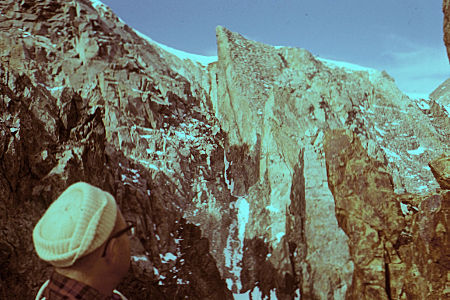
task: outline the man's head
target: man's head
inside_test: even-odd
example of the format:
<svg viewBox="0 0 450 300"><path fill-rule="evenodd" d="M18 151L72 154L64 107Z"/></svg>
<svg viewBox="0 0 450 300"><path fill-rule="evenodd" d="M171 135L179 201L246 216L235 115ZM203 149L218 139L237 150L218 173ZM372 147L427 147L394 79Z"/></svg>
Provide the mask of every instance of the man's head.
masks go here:
<svg viewBox="0 0 450 300"><path fill-rule="evenodd" d="M108 274L112 276L111 280L118 281L127 273L130 262L130 251L129 240L126 234L116 235L123 230L127 225L112 195L87 183L79 182L68 187L50 206L36 225L33 232L33 240L37 254L40 258L56 267L59 272L68 274L75 273L82 276Z"/></svg>

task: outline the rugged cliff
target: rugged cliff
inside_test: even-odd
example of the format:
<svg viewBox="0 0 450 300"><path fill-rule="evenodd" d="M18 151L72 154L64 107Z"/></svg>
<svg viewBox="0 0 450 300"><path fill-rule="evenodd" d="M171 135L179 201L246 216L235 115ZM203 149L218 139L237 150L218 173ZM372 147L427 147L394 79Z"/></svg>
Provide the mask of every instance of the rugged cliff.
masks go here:
<svg viewBox="0 0 450 300"><path fill-rule="evenodd" d="M277 289L278 298L289 298L298 287L305 298L357 298L365 292L361 289L373 280L363 276L361 285L356 281L359 267L378 270L370 258L364 267L358 265L354 247L360 242L338 222L337 215L348 208L337 207L335 191L330 186L330 172L326 173L323 140L325 133L334 128L348 128L357 134L369 156L376 162L386 167L386 173L391 174L388 183L396 193L409 192L423 194L429 189L438 187L426 163L437 154L448 151L448 129L450 125L448 115L438 103L423 100L413 101L401 93L386 73L373 70L344 69L331 62L317 60L305 49L277 48L246 40L239 35L219 27L217 31L218 49L218 100L213 105L222 127L228 133L227 159L233 162L227 177L234 184L232 194L246 199L250 208L249 220L246 227L242 278L244 290L259 284L265 293L269 285ZM402 231L404 219L400 209L400 201L394 196L384 209L389 217L378 222L398 225L397 230ZM386 280L397 281L396 277L386 279L383 273L378 282L371 282L380 292L372 297L368 292L365 297L379 299L393 297L385 286ZM228 153L236 150L248 152L247 158L232 159ZM352 197L358 210L369 209L362 194L361 205ZM367 247L363 252L368 258L378 250ZM364 187L358 186L350 191L357 195L364 192ZM361 235L371 235L371 226L367 225L368 230L357 231ZM395 283L401 286L399 294L407 293L402 283ZM269 281L265 275L273 268L272 276ZM261 252L267 256L257 259L248 257L261 256ZM371 175L360 172L358 176ZM377 212L369 213L371 219ZM393 235L394 244L398 236ZM343 162L354 158L346 157Z"/></svg>
<svg viewBox="0 0 450 300"><path fill-rule="evenodd" d="M248 293L255 297L271 295L281 299L292 299L301 295L302 299L438 299L450 293L446 285L450 264L448 256L449 148L448 82L437 88L430 99L411 100L401 92L387 73L316 58L304 49L271 46L251 41L222 27L217 28L218 57L211 60L166 50L121 22L107 7L96 1L5 1L0 4L0 92L0 232L1 298L13 295L30 299L50 271L34 254L31 241L31 229L45 209L69 183L84 180L110 191L116 198L126 218L134 219L138 223L137 236L133 241L132 271L119 289L131 299L182 299L232 299L232 293Z"/></svg>
<svg viewBox="0 0 450 300"><path fill-rule="evenodd" d="M116 18L109 9L97 3L94 8L90 1L4 1L0 3L1 51L1 165L0 172L2 297L7 299L14 295L19 298L31 298L48 273L33 251L30 231L44 210L67 185L78 180L85 180L110 191L116 198L126 218L135 219L138 224L137 238L133 243L133 272L120 289L131 298L147 299L150 294L157 298L187 297L194 299L230 299L231 295L210 253L210 241L202 235L199 226L187 222L183 215L193 199L192 183L203 169L207 177L205 150L209 156L221 155L219 139L221 132L213 128L210 114L204 106L208 98L206 93L198 88L202 78L191 79L183 70L202 70L202 66L165 55ZM208 168L220 171L224 161L214 158ZM213 182L219 198L227 185Z"/></svg>
<svg viewBox="0 0 450 300"><path fill-rule="evenodd" d="M346 233L349 238L349 244L352 260L355 265L352 284L347 293L349 299L442 299L449 294L446 275L450 267L448 256L448 219L450 196L448 189L448 177L439 181L443 189L423 196L394 193L392 180L385 165L371 158L366 152L355 134L347 130L335 130L327 133L324 147L325 151L329 185L336 203L336 215L339 225ZM448 156L429 164L433 171L448 167Z"/></svg>
<svg viewBox="0 0 450 300"><path fill-rule="evenodd" d="M450 61L450 1L448 0L443 0L443 2L442 11L444 15L443 22L443 39L447 49L447 54Z"/></svg>

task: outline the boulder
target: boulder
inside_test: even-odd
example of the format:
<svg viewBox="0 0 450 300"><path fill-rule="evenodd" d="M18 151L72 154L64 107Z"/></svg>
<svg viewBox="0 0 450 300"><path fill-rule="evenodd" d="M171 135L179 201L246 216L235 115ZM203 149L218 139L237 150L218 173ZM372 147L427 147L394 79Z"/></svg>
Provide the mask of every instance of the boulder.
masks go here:
<svg viewBox="0 0 450 300"><path fill-rule="evenodd" d="M323 145L324 135L329 129L348 128L361 140L361 145L375 165L384 166L384 175L371 179L388 189L372 201L374 210L364 204L354 209L361 214L367 209L367 218L375 228L386 230L394 243L400 232L395 226L403 227L403 218L397 202L395 208L400 215L383 215L377 202L388 194L394 199L395 193L414 192L422 194L438 186L426 163L435 156L434 149L448 149L446 125L449 119L441 105L429 103L432 110L419 101L411 100L400 92L388 75L372 69L350 67L344 64L316 58L304 49L271 46L248 40L222 27L218 27L217 101L212 104L222 128L227 133L226 156L226 179L233 195L245 198L249 207L248 221L245 226L243 260L243 268L241 272L242 291L253 290L256 286L267 296L272 288L279 299L290 299L298 287L303 298L335 298L356 297L368 283L364 277L370 275L374 282L373 291L368 291L366 296L387 297L384 274L379 266L384 268L383 247L377 236L370 236L372 243L361 250L358 260L352 254L352 247L359 243L357 239L346 233L345 228L339 224L338 202L333 194L332 182L327 175ZM372 192L363 184L356 186L349 185L347 193L352 193L366 199ZM358 267L364 255L364 249L373 251L376 261L371 274L370 260ZM366 224L355 219L350 225L365 231ZM358 173L353 180L365 181L364 173ZM353 157L341 157L341 164L350 163ZM228 155L232 152L240 151L242 156ZM389 201L384 209L393 210Z"/></svg>
<svg viewBox="0 0 450 300"><path fill-rule="evenodd" d="M448 155L443 154L441 157L434 160L429 163L429 166L432 172L440 186L443 189L449 190L450 188L450 156Z"/></svg>

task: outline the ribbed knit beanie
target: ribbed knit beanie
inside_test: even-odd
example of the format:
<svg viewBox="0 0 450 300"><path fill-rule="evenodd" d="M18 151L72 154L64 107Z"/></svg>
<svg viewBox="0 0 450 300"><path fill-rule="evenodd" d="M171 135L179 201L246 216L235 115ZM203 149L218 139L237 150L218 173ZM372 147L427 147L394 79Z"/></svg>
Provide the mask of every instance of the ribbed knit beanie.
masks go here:
<svg viewBox="0 0 450 300"><path fill-rule="evenodd" d="M56 267L67 267L73 265L76 260L92 252L104 243L110 235L115 225L117 213L117 206L114 197L110 194L98 188L83 182L78 182L67 188L50 206L38 222L33 231L33 240L36 251L39 257L43 260L48 262Z"/></svg>

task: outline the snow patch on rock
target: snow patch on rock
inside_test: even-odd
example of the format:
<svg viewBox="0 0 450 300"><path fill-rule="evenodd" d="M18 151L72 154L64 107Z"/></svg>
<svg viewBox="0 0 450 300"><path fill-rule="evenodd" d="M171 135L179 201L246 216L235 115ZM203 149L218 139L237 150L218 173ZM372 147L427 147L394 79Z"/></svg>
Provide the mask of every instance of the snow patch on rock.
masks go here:
<svg viewBox="0 0 450 300"><path fill-rule="evenodd" d="M235 277L226 279L228 289L239 292L242 288L242 285L240 281L240 276L242 269L241 265L243 257L243 253L245 234L246 225L248 222L250 213L249 204L244 197L239 197L237 201L231 204L231 208L237 210L237 217L230 226L230 230L228 236L226 249L224 249L225 265L230 271L230 273ZM237 241L233 238L236 234L236 230L237 232L238 239Z"/></svg>
<svg viewBox="0 0 450 300"><path fill-rule="evenodd" d="M333 60L317 57L315 58L317 59L323 63L328 67L333 68L342 68L350 72L361 71L370 73L374 73L379 72L379 71L375 69L362 66L359 65L346 62Z"/></svg>
<svg viewBox="0 0 450 300"><path fill-rule="evenodd" d="M424 146L421 146L416 149L411 150L407 150L408 154L413 155L420 155L422 154L427 150L429 149L422 147Z"/></svg>
<svg viewBox="0 0 450 300"><path fill-rule="evenodd" d="M217 56L206 56L195 54L190 53L175 49L159 43L155 41L149 37L135 29L133 29L136 33L139 36L144 39L148 42L153 45L155 45L168 52L176 56L182 60L190 60L194 62L196 62L204 66L206 66L211 63L215 62L219 59L218 58Z"/></svg>

